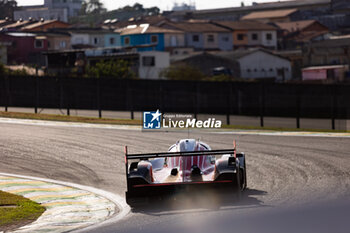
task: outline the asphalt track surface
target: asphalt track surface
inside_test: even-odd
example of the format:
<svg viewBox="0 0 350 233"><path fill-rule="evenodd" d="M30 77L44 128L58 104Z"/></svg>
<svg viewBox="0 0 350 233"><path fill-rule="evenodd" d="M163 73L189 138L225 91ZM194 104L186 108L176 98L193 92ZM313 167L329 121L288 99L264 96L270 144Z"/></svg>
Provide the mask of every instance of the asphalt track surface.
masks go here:
<svg viewBox="0 0 350 233"><path fill-rule="evenodd" d="M127 217L117 222L110 222L97 228L89 228L86 232L231 232L350 232L349 218L350 214L350 138L239 135L218 134L200 131L190 133L190 138L200 138L214 149L224 149L231 148L233 139L237 139L239 151L244 151L247 157L248 189L243 193L242 200L238 202L221 196L204 193L194 197L189 194L180 196L176 201L162 201L133 210ZM48 126L0 123L0 171L5 172L53 179L91 186L124 196L126 186L123 147L128 144L130 153L136 153L158 151L166 151L168 147L179 139L188 137L188 132L160 132L144 133L137 130Z"/></svg>

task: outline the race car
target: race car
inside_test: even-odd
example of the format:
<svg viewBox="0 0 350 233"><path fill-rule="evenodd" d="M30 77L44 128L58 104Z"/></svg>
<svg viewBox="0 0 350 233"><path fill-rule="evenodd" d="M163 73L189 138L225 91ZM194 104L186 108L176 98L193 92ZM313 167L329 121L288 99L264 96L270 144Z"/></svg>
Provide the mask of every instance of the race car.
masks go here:
<svg viewBox="0 0 350 233"><path fill-rule="evenodd" d="M211 150L210 146L200 140L190 139L184 139L178 141L168 149L168 152L160 153L134 154L128 154L128 149L126 145L125 150L125 164L127 184L126 198L126 202L131 206L140 202L144 202L153 197L158 197L185 191L190 192L193 190L204 190L209 189L221 192L225 190L239 198L241 193L247 186L245 154L236 152L236 143L234 140L234 148L222 150ZM129 164L129 160L134 160Z"/></svg>

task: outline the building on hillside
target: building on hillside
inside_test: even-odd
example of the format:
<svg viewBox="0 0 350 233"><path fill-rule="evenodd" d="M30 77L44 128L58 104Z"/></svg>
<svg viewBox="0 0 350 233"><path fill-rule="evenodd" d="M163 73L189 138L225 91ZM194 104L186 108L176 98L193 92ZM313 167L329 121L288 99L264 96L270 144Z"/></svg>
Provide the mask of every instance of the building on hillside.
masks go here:
<svg viewBox="0 0 350 233"><path fill-rule="evenodd" d="M14 11L14 20L33 18L34 19L40 19L42 18L46 20L50 20L55 19L67 22L70 17L73 17L78 15L82 5L83 0L45 0L43 5L37 5L20 7L19 10Z"/></svg>
<svg viewBox="0 0 350 233"><path fill-rule="evenodd" d="M259 21L263 23L280 22L288 22L292 21L292 15L296 13L299 10L295 9L287 9L285 10L281 10L265 11L253 12L246 15L241 18L241 20L252 20Z"/></svg>
<svg viewBox="0 0 350 233"><path fill-rule="evenodd" d="M68 13L67 9L63 8L57 9L50 9L47 7L35 7L31 8L27 7L21 10L14 11L14 19L17 20L33 18L34 19L40 19L51 20L56 19L61 21L68 22Z"/></svg>
<svg viewBox="0 0 350 233"><path fill-rule="evenodd" d="M13 32L9 33L0 34L0 43L6 43L10 45L7 48L7 64L30 64L37 65L41 66L45 64L45 59L41 52L47 51L48 47L48 42L46 37L44 36L31 33Z"/></svg>
<svg viewBox="0 0 350 233"><path fill-rule="evenodd" d="M303 62L304 66L317 66L340 65L350 65L350 35L346 35L344 36L336 36L326 40L314 42L304 45L302 50L303 54Z"/></svg>
<svg viewBox="0 0 350 233"><path fill-rule="evenodd" d="M302 73L301 71L304 66L303 61L303 56L301 48L296 50L277 50L273 51L273 53L279 56L286 58L286 59L290 60L292 69L292 74L293 80L302 80Z"/></svg>
<svg viewBox="0 0 350 233"><path fill-rule="evenodd" d="M68 17L71 17L78 16L82 6L83 0L44 0L44 6L49 8L50 9L66 9L67 11Z"/></svg>
<svg viewBox="0 0 350 233"><path fill-rule="evenodd" d="M305 20L301 21L285 22L277 23L274 24L279 28L279 49L300 49L305 43L309 43L310 41L323 39L324 35L329 33L329 29L325 26L315 20Z"/></svg>
<svg viewBox="0 0 350 233"><path fill-rule="evenodd" d="M179 30L185 32L185 47L192 47L196 50L218 50L229 51L233 49L233 44L232 31L226 28L207 22L184 22L178 23L167 21L165 21L160 24L160 27L165 28Z"/></svg>
<svg viewBox="0 0 350 233"><path fill-rule="evenodd" d="M181 4L179 4L175 2L173 8L172 6L172 11L191 11L196 10L196 7L194 3L192 5L191 3L189 4L184 3L184 2Z"/></svg>
<svg viewBox="0 0 350 233"><path fill-rule="evenodd" d="M231 52L225 52L217 53L217 55L230 59L238 63L239 70L236 71L237 76L243 78L252 79L267 79L272 78L278 81L284 82L292 79L292 75L291 62L287 59L283 57L277 55L267 50L263 49L251 49L249 50L238 50Z"/></svg>
<svg viewBox="0 0 350 233"><path fill-rule="evenodd" d="M197 69L209 76L215 74L215 71L219 69L227 71L232 74L233 77L247 79L273 79L280 82L291 80L292 78L291 64L289 60L280 56L276 55L265 49L255 49L229 51L209 52L194 52L196 53L180 56L172 56L171 61L171 65L187 65Z"/></svg>
<svg viewBox="0 0 350 233"><path fill-rule="evenodd" d="M240 7L225 8L190 11L185 11L165 12L168 18L177 21L192 19L221 20L219 21L237 21L243 17L251 13L256 13L264 11L275 11L295 9L299 11L291 15L292 21L307 20L317 20L331 30L343 30L350 25L350 1L346 0L289 0L287 1L272 1L264 3L253 3L252 5Z"/></svg>
<svg viewBox="0 0 350 233"><path fill-rule="evenodd" d="M253 3L252 5L240 7L228 7L222 8L201 10L191 11L184 11L166 12L168 18L175 20L185 20L191 18L195 19L218 20L223 21L227 20L232 21L238 21L242 17L253 12L282 10L296 9L304 15L308 13L313 11L326 12L331 10L331 3L335 1L348 1L346 0L291 0L289 1L272 1L265 3Z"/></svg>
<svg viewBox="0 0 350 233"><path fill-rule="evenodd" d="M104 47L108 48L109 47L121 47L121 38L120 34L112 31L111 31L104 33Z"/></svg>
<svg viewBox="0 0 350 233"><path fill-rule="evenodd" d="M72 47L77 49L84 48L95 48L112 47L116 47L120 46L119 34L109 30L105 30L101 28L69 28L61 31L69 32L71 35L71 43Z"/></svg>
<svg viewBox="0 0 350 233"><path fill-rule="evenodd" d="M110 61L122 59L128 62L132 71L141 79L163 79L161 75L163 70L169 67L170 61L168 52L152 51L137 52L135 51L129 51L122 49L99 48L97 49L82 49L76 50L54 51L50 51L45 53L47 63L46 64L48 73L55 74L59 73L62 74L69 73L72 69L76 67L76 63L78 59L83 60L85 64L92 66L102 60L105 61Z"/></svg>
<svg viewBox="0 0 350 233"><path fill-rule="evenodd" d="M19 19L21 20L15 21L11 21L13 22L4 25L0 27L0 30L4 32L12 31L12 32L16 31L20 31L23 27L39 22L33 19L25 20Z"/></svg>
<svg viewBox="0 0 350 233"><path fill-rule="evenodd" d="M140 61L138 72L139 77L142 79L162 79L162 71L170 66L170 56L168 52L152 51L147 51L143 52L140 52Z"/></svg>
<svg viewBox="0 0 350 233"><path fill-rule="evenodd" d="M236 74L233 72L237 70L236 63L228 58L221 57L209 52L198 51L193 53L176 55L171 56L170 61L171 61L171 65L176 66L189 66L194 68L198 70L206 76L210 77L210 76L214 75L214 70L218 68L222 68L229 71L232 75Z"/></svg>
<svg viewBox="0 0 350 233"><path fill-rule="evenodd" d="M49 51L54 50L64 50L71 49L71 36L69 33L59 32L48 32L41 34L46 37L48 42L48 49Z"/></svg>
<svg viewBox="0 0 350 233"><path fill-rule="evenodd" d="M307 67L303 69L302 70L302 80L305 81L318 81L323 80L321 81L337 82L341 82L345 80L346 79L350 79L349 72L349 66L347 65L334 65L330 66L321 66Z"/></svg>
<svg viewBox="0 0 350 233"><path fill-rule="evenodd" d="M169 51L171 52L174 48L183 47L185 46L184 32L179 30L169 29L152 26L148 24L143 24L139 26L135 25L131 25L125 28L120 29L115 31L121 33L121 45L124 47L145 46L147 47L141 47L137 50L142 51L148 51L152 50L161 51Z"/></svg>
<svg viewBox="0 0 350 233"><path fill-rule="evenodd" d="M232 30L233 44L234 49L242 48L257 47L262 47L272 49L277 49L277 28L270 25L252 21L213 21L213 23L219 26L227 28Z"/></svg>

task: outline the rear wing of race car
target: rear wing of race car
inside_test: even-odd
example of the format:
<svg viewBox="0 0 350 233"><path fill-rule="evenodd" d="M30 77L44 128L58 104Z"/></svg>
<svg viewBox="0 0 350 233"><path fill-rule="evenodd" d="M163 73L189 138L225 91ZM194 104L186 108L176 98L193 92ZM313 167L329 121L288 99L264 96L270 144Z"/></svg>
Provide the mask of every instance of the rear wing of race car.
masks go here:
<svg viewBox="0 0 350 233"><path fill-rule="evenodd" d="M153 153L135 154L128 154L128 150L126 145L125 147L125 161L126 169L128 169L128 160L135 160L137 159L144 160L156 158L160 158L179 157L202 156L209 155L219 155L230 154L234 155L235 158L236 156L236 150L234 149L214 150L202 151L198 151L178 152L163 152L159 153L157 152Z"/></svg>
<svg viewBox="0 0 350 233"><path fill-rule="evenodd" d="M178 152L162 152L135 154L128 154L128 148L129 147L125 146L124 155L125 153L125 162L126 176L128 176L129 172L129 160L145 160L157 158L181 157L202 156L210 156L221 155L230 154L234 156L235 159L236 157L236 150L235 148L231 149L213 150L203 151L198 151ZM234 147L236 147L235 141L234 143Z"/></svg>
<svg viewBox="0 0 350 233"><path fill-rule="evenodd" d="M126 145L124 148L125 162L126 174L128 174L128 161L131 160L136 159L145 160L155 158L159 158L180 157L201 156L210 155L217 155L232 154L235 158L237 157L236 152L236 142L234 139L233 144L234 148L232 149L215 150L201 151L176 152L164 152L156 153L158 152L152 153L132 154L128 154L128 148Z"/></svg>

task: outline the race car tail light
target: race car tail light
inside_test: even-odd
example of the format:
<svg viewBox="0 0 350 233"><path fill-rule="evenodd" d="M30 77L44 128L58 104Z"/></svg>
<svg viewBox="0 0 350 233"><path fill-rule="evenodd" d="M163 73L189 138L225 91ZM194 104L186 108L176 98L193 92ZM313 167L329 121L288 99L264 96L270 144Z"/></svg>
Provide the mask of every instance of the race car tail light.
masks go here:
<svg viewBox="0 0 350 233"><path fill-rule="evenodd" d="M236 158L231 156L230 158L229 156L228 162L228 166L231 167L235 167L236 165Z"/></svg>
<svg viewBox="0 0 350 233"><path fill-rule="evenodd" d="M178 173L178 168L173 168L171 171L171 175L174 176L176 176Z"/></svg>

